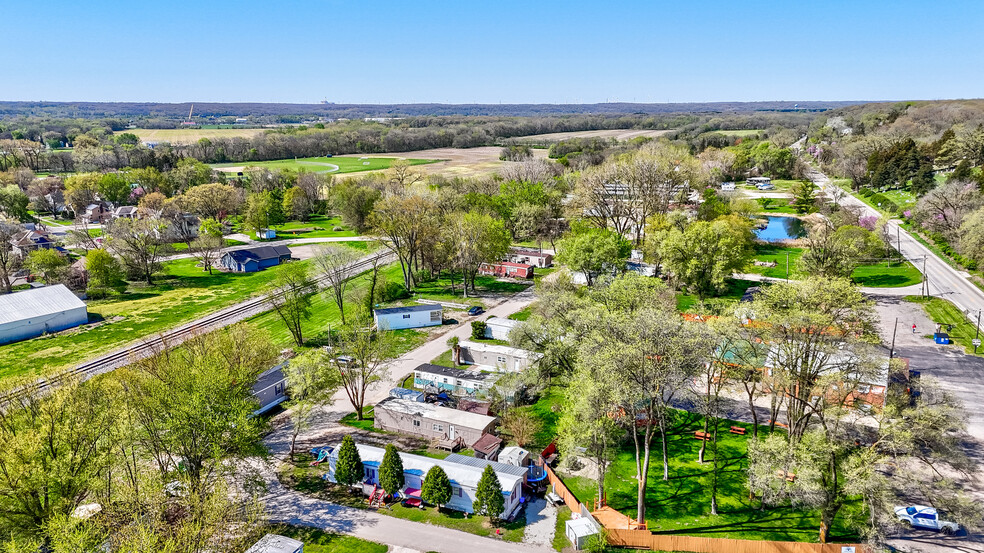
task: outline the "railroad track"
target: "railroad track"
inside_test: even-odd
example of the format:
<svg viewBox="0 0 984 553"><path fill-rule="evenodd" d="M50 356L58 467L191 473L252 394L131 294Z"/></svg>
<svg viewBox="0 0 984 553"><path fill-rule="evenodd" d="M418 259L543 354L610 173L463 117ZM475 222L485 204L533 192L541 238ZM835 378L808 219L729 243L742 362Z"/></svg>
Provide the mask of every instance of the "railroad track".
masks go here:
<svg viewBox="0 0 984 553"><path fill-rule="evenodd" d="M179 345L191 337L237 323L251 317L270 310L269 302L271 295L267 294L221 310L199 319L129 345L121 349L82 363L72 368L36 381L4 395L0 397L0 407L25 395L34 394L42 394L69 379L79 379L83 380L111 371L152 355L165 349ZM389 262L392 254L387 251L368 256L349 265L347 270L349 279L359 275L376 261ZM326 282L326 277L322 275L315 278L312 287L312 291L320 290Z"/></svg>

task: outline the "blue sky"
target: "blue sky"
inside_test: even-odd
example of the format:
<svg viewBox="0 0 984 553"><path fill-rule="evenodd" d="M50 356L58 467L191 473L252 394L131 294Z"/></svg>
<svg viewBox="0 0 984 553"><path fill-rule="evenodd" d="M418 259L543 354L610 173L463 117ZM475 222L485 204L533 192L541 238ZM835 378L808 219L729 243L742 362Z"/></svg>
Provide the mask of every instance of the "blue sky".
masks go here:
<svg viewBox="0 0 984 553"><path fill-rule="evenodd" d="M0 99L66 101L205 101L383 103L422 102L459 103L587 103L611 101L673 102L781 100L877 100L981 97L984 90L984 2L842 1L688 1L440 2L423 0L383 2L217 0L145 2L3 0L5 54L0 81Z"/></svg>

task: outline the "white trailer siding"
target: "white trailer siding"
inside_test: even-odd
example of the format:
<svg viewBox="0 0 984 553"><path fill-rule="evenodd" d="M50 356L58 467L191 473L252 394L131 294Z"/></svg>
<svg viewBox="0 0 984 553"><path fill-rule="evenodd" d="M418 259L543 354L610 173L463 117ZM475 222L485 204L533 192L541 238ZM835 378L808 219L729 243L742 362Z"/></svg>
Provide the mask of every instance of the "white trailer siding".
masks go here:
<svg viewBox="0 0 984 553"><path fill-rule="evenodd" d="M8 343L39 336L45 333L56 332L87 323L88 317L85 304L63 285L59 284L0 296L0 344Z"/></svg>
<svg viewBox="0 0 984 553"><path fill-rule="evenodd" d="M434 326L440 326L443 322L443 311L441 305L417 305L419 306L400 307L374 310L374 320L379 330L393 330Z"/></svg>
<svg viewBox="0 0 984 553"><path fill-rule="evenodd" d="M487 326L485 334L486 338L508 341L510 330L523 323L520 321L497 317L491 317L485 321Z"/></svg>

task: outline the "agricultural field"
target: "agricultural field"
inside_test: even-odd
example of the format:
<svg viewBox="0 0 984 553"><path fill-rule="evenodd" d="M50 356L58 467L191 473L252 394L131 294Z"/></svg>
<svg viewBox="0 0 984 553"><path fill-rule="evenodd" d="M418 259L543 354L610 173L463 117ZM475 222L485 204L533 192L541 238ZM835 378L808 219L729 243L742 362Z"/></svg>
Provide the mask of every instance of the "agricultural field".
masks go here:
<svg viewBox="0 0 984 553"><path fill-rule="evenodd" d="M213 164L212 167L222 172L240 172L246 167L259 167L273 169L287 169L320 173L331 173L336 174L389 169L396 157L354 156L335 156L331 157L318 157L239 163L233 163ZM421 159L408 159L412 165L421 165L435 162L435 160Z"/></svg>
<svg viewBox="0 0 984 553"><path fill-rule="evenodd" d="M0 346L0 379L23 375L35 375L66 368L93 357L113 350L133 341L162 332L260 294L269 286L276 273L272 270L243 274L214 271L211 276L197 267L194 258L166 262L164 274L158 277L153 287L134 282L124 294L108 299L87 301L90 324L60 333ZM361 249L367 248L363 242L346 243L338 243Z"/></svg>
<svg viewBox="0 0 984 553"><path fill-rule="evenodd" d="M557 142L574 138L613 138L617 140L629 140L640 137L655 138L667 134L670 130L625 129L606 129L604 130L595 130L562 132L523 136L510 138L511 141L538 143Z"/></svg>
<svg viewBox="0 0 984 553"><path fill-rule="evenodd" d="M215 138L252 137L262 133L267 129L257 128L179 128L177 129L130 129L119 131L113 134L129 133L136 135L143 143L154 142L168 142L172 144L192 144L203 138Z"/></svg>

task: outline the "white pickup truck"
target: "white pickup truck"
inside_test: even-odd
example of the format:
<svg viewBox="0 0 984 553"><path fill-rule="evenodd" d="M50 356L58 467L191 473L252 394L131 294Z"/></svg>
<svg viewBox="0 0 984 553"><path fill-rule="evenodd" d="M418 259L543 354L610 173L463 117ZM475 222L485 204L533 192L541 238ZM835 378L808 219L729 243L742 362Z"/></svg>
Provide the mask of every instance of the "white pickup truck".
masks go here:
<svg viewBox="0 0 984 553"><path fill-rule="evenodd" d="M911 506L896 506L894 510L899 521L910 526L937 530L946 535L953 535L958 531L959 527L958 523L941 520L938 512L935 508L919 505Z"/></svg>

